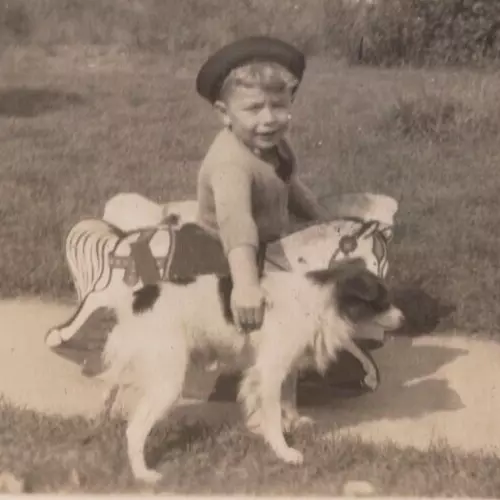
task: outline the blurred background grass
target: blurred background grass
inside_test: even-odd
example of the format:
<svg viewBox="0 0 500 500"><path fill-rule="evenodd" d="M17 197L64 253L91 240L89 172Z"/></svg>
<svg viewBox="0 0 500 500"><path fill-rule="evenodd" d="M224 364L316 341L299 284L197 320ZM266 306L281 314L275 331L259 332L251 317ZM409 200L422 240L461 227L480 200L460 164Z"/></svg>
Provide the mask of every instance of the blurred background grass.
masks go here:
<svg viewBox="0 0 500 500"><path fill-rule="evenodd" d="M230 2L222 0L74 0L0 0L0 46L4 47L14 44L32 44L43 46L82 44L107 45L120 45L131 50L160 51L164 53L210 50L236 37L256 33L276 35L295 43L310 55L323 53L357 62L381 65L406 63L419 64L491 64L500 55L500 41L497 35L500 28L500 2L482 0L378 0L374 3L363 0L239 0Z"/></svg>

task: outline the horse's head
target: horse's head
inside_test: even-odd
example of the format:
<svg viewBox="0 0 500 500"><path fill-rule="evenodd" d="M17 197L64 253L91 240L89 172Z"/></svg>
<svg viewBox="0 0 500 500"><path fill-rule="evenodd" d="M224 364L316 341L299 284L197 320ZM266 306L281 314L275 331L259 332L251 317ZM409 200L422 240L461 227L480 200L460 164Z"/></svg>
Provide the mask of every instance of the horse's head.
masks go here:
<svg viewBox="0 0 500 500"><path fill-rule="evenodd" d="M389 242L392 238L392 227L385 225L378 221L363 221L359 219L349 218L351 219L340 219L330 222L312 226L283 238L281 242L284 252L292 268L304 270L318 269L330 267L336 262L344 259L361 258L366 264L367 268L382 278L386 276L388 268L387 248Z"/></svg>
<svg viewBox="0 0 500 500"><path fill-rule="evenodd" d="M360 257L365 261L367 268L382 278L386 276L388 268L388 253L387 249L389 241L392 239L392 227L383 226L379 221L373 221L361 222L360 220L359 225L352 233L342 235L339 240L337 249L333 253L329 262L329 266L340 260L347 258L355 258Z"/></svg>

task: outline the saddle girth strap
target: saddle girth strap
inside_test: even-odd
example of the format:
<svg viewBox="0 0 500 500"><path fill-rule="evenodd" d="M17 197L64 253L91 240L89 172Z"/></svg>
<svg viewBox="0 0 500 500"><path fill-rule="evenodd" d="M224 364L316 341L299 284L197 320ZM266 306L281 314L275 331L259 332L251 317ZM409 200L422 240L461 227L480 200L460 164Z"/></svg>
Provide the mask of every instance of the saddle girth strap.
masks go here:
<svg viewBox="0 0 500 500"><path fill-rule="evenodd" d="M157 229L143 231L136 242L130 244L131 252L131 260L130 264L134 266L136 275L141 279L143 285L155 284L161 281L160 273L158 269L157 260L153 255L152 251L149 244ZM131 269L127 269L128 272Z"/></svg>

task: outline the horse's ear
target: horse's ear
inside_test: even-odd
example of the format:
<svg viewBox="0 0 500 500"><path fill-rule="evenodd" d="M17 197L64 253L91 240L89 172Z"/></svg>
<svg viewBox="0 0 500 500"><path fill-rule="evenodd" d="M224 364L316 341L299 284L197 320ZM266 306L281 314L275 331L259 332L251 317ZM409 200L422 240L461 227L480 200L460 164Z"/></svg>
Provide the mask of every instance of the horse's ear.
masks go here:
<svg viewBox="0 0 500 500"><path fill-rule="evenodd" d="M381 228L380 227L380 231L387 242L389 242L393 239L394 235L394 231L393 226L386 226Z"/></svg>

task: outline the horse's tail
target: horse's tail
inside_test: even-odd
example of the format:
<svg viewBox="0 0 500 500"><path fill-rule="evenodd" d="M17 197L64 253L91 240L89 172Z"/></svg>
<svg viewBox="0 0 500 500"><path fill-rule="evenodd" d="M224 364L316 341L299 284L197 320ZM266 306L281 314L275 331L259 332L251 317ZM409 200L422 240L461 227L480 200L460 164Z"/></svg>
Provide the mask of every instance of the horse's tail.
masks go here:
<svg viewBox="0 0 500 500"><path fill-rule="evenodd" d="M74 225L67 235L65 248L67 262L77 294L79 303L92 292L105 289L110 283L112 271L110 263L110 256L123 236L119 230L105 221L98 219L85 219Z"/></svg>

